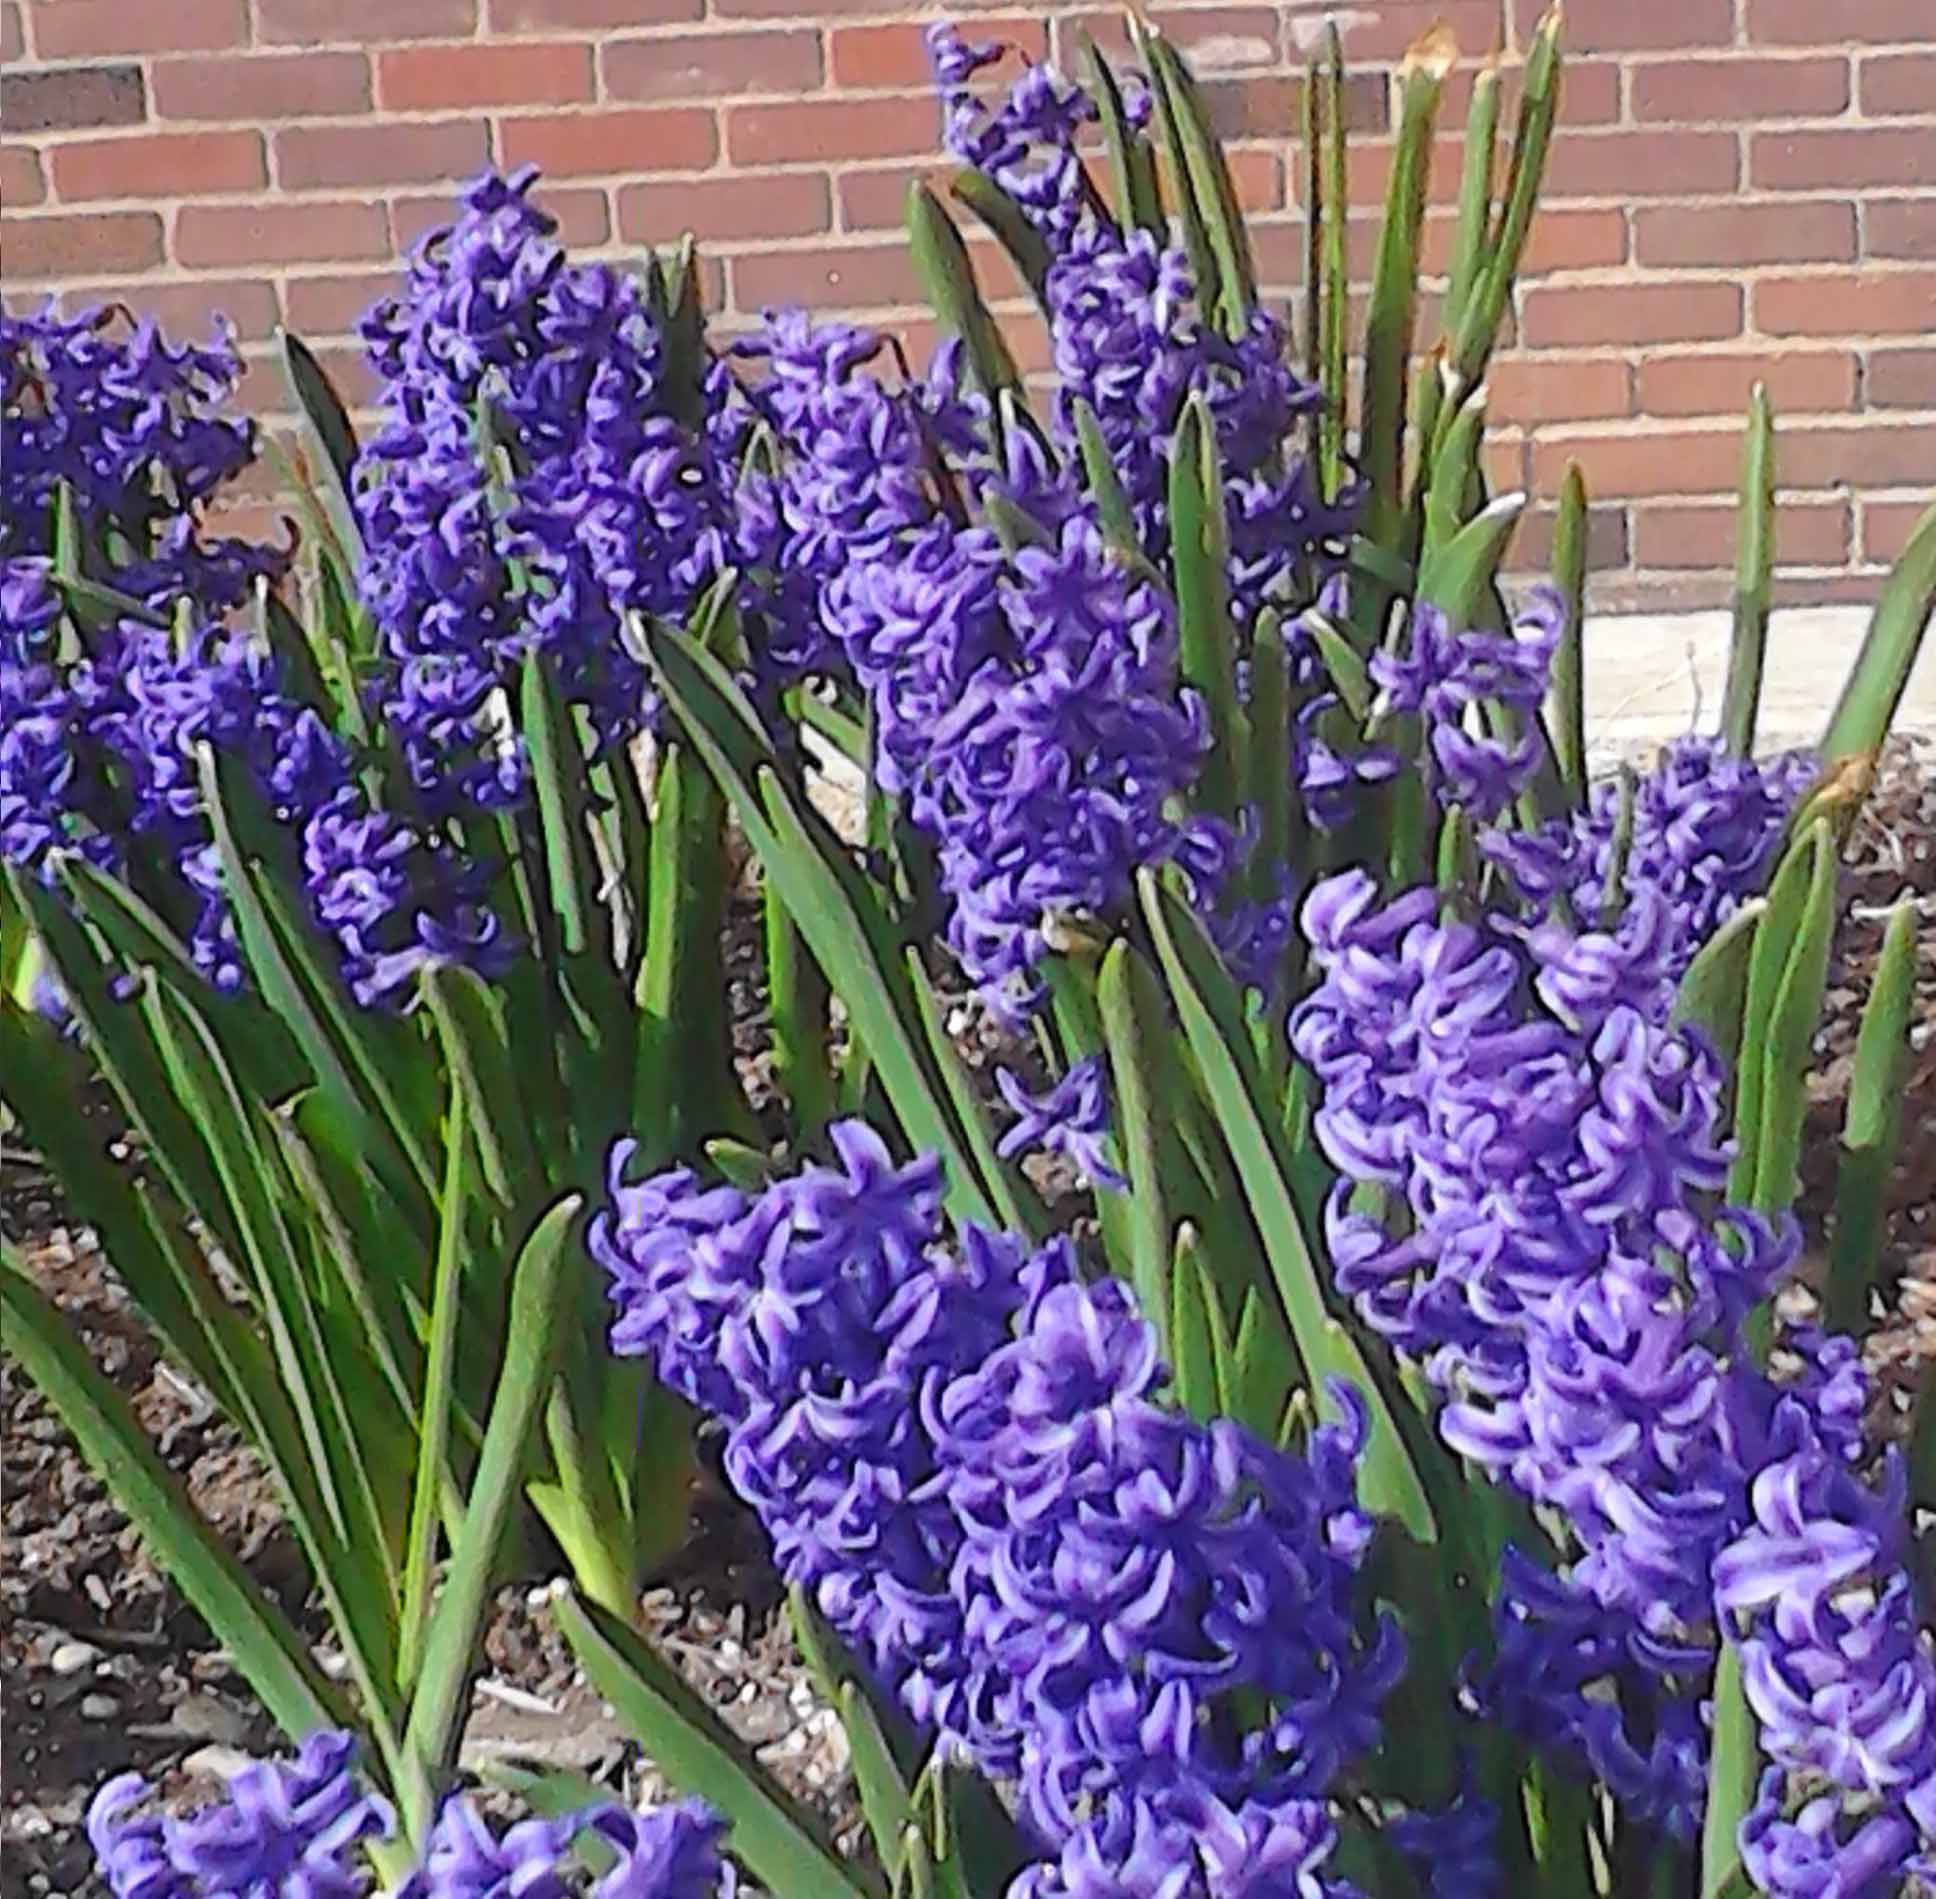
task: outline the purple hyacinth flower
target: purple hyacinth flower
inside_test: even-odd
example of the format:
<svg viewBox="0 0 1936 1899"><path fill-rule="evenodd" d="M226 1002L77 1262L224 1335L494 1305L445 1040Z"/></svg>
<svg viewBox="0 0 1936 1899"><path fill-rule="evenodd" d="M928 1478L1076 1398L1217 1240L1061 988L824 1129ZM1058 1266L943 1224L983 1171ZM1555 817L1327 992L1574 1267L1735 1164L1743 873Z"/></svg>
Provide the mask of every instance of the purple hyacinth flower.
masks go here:
<svg viewBox="0 0 1936 1899"><path fill-rule="evenodd" d="M1106 1158L1105 1144L1110 1130L1102 1058L1096 1055L1076 1063L1042 1095L1031 1094L1011 1069L997 1068L996 1085L1016 1118L997 1144L1003 1159L1036 1150L1063 1156L1094 1184L1117 1192L1127 1189L1127 1180Z"/></svg>

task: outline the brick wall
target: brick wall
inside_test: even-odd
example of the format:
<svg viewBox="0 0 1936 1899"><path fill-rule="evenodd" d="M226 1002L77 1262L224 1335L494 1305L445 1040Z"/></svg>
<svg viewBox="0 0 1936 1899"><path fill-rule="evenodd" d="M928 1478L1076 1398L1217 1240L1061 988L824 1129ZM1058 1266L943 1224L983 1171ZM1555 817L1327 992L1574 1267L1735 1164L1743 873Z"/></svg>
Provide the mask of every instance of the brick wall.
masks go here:
<svg viewBox="0 0 1936 1899"><path fill-rule="evenodd" d="M925 340L897 227L906 180L935 165L937 133L919 26L940 11L893 0L0 0L4 281L10 300L119 298L185 327L226 311L255 362L244 397L258 415L284 406L266 350L279 321L307 335L355 393L368 393L351 326L461 180L488 160L544 166L547 202L576 246L612 254L695 227L706 246L709 294L728 327L782 300L865 313ZM1595 501L1596 588L1603 604L1706 604L1725 598L1739 411L1754 378L1767 380L1781 421L1780 593L1793 601L1866 596L1936 478L1936 0L1568 0L1566 102L1511 348L1492 375L1496 480L1551 498L1569 457L1583 463ZM1287 290L1302 254L1296 194L1297 73L1328 12L1323 6L1185 4L1158 13L1207 80L1272 287ZM1407 42L1441 16L1470 53L1523 48L1539 0L1352 0L1336 12L1353 67L1355 257L1365 267L1389 148L1389 74ZM952 10L1035 51L1062 49L1075 22L1120 43L1113 14L970 0ZM1521 564L1538 563L1550 514L1535 509L1520 539ZM1434 194L1449 206L1460 150L1441 139ZM987 256L984 280L1020 315L1013 279ZM1020 324L1024 358L1040 365L1040 331Z"/></svg>

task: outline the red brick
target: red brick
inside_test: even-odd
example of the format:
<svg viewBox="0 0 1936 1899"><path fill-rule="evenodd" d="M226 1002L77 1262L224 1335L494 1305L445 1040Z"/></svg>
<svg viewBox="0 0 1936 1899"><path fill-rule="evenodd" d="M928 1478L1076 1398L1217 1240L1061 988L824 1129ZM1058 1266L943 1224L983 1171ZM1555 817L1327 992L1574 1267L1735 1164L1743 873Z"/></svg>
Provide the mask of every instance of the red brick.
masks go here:
<svg viewBox="0 0 1936 1899"><path fill-rule="evenodd" d="M0 204L10 210L40 204L45 196L40 157L36 151L25 145L0 147Z"/></svg>
<svg viewBox="0 0 1936 1899"><path fill-rule="evenodd" d="M368 45L379 42L462 38L476 31L478 0L257 0L260 39L266 43Z"/></svg>
<svg viewBox="0 0 1936 1899"><path fill-rule="evenodd" d="M1267 212L1282 208L1284 201L1284 182L1276 152L1251 148L1236 148L1225 152L1240 207L1246 212ZM1167 201L1175 202L1168 166L1159 155L1158 170L1160 184ZM1106 180L1098 180L1105 199L1110 196L1112 185Z"/></svg>
<svg viewBox="0 0 1936 1899"><path fill-rule="evenodd" d="M883 24L868 26L835 26L830 35L832 81L841 88L868 90L921 88L931 83L931 69L926 48L926 25ZM987 17L976 14L969 36L977 41L992 41L1019 48L1028 59L1041 59L1047 53L1048 37L1045 21L1016 15ZM1011 53L1011 64L998 70L1012 74L1018 64Z"/></svg>
<svg viewBox="0 0 1936 1899"><path fill-rule="evenodd" d="M1936 423L1899 422L1891 419L1863 427L1790 428L1781 434L1783 481L1795 487L1871 489L1894 486L1936 487Z"/></svg>
<svg viewBox="0 0 1936 1899"><path fill-rule="evenodd" d="M711 113L698 109L663 108L510 118L500 122L502 154L506 165L537 163L549 177L699 169L712 164L717 152L715 123Z"/></svg>
<svg viewBox="0 0 1936 1899"><path fill-rule="evenodd" d="M1540 211L1533 222L1519 275L1522 282L1565 271L1609 267L1627 260L1627 223L1621 211L1610 209L1552 209ZM1457 217L1450 209L1427 213L1420 265L1427 276L1441 275L1448 267L1457 227ZM1348 243L1356 265L1362 248L1362 261L1367 267L1374 254L1382 222L1378 218L1348 219Z"/></svg>
<svg viewBox="0 0 1936 1899"><path fill-rule="evenodd" d="M1646 207L1635 212L1635 257L1638 264L1656 266L1709 266L1848 261L1856 256L1856 210L1850 202L1821 202Z"/></svg>
<svg viewBox="0 0 1936 1899"><path fill-rule="evenodd" d="M34 8L35 57L50 60L119 54L172 53L230 48L245 44L249 33L245 0L168 0L166 5L141 4L139 0L57 0Z"/></svg>
<svg viewBox="0 0 1936 1899"><path fill-rule="evenodd" d="M1569 57L1565 63L1558 121L1560 126L1610 124L1621 119L1621 65L1614 60L1577 60ZM1448 131L1466 124L1477 66L1463 63L1449 75L1441 94L1438 124ZM1519 97L1521 67L1511 66L1499 69L1500 128L1507 134L1515 121Z"/></svg>
<svg viewBox="0 0 1936 1899"><path fill-rule="evenodd" d="M731 18L772 18L777 16L796 21L800 16L804 0L710 0L709 11L714 15ZM907 0L841 0L841 12L856 15L903 14L908 10Z"/></svg>
<svg viewBox="0 0 1936 1899"><path fill-rule="evenodd" d="M1759 121L1795 116L1808 117L1837 115L1847 107L1850 89L1849 62L1845 57L1797 58L1756 58L1736 51L1714 60L1684 59L1638 64L1632 70L1633 113L1638 120L1710 122L1719 117L1739 117ZM1570 67L1564 85L1572 84Z"/></svg>
<svg viewBox="0 0 1936 1899"><path fill-rule="evenodd" d="M1900 115L1926 118L1936 107L1936 51L1894 55L1878 55L1863 59L1860 68L1860 95L1863 112L1875 116Z"/></svg>
<svg viewBox="0 0 1936 1899"><path fill-rule="evenodd" d="M261 135L255 131L222 130L132 136L64 143L53 147L50 154L55 189L63 199L147 198L217 194L258 189L267 183Z"/></svg>
<svg viewBox="0 0 1936 1899"><path fill-rule="evenodd" d="M1739 479L1740 433L1738 427L1696 432L1619 433L1589 436L1549 433L1532 443L1532 492L1546 494L1556 493L1569 461L1580 462L1589 494L1598 499L1731 492Z"/></svg>
<svg viewBox="0 0 1936 1899"><path fill-rule="evenodd" d="M852 231L898 229L903 223L909 184L919 178L938 185L943 180L932 165L905 165L888 168L873 168L842 172L834 181L842 228Z"/></svg>
<svg viewBox="0 0 1936 1899"><path fill-rule="evenodd" d="M138 123L146 116L146 97L141 69L133 64L43 71L10 71L0 74L0 120L13 135L48 130L91 129Z"/></svg>
<svg viewBox="0 0 1936 1899"><path fill-rule="evenodd" d="M486 164L490 155L489 126L476 118L337 127L297 128L277 133L275 144L278 184L287 189L419 183L468 178Z"/></svg>
<svg viewBox="0 0 1936 1899"><path fill-rule="evenodd" d="M1936 408L1936 347L1876 350L1868 358L1864 387L1868 402L1876 407Z"/></svg>
<svg viewBox="0 0 1936 1899"><path fill-rule="evenodd" d="M539 189L532 194L532 203L558 220L560 241L570 246L591 247L608 243L611 234L609 208L603 188ZM450 195L393 199L391 207L392 224L399 250L406 250L426 232L451 224L457 209Z"/></svg>
<svg viewBox="0 0 1936 1899"><path fill-rule="evenodd" d="M273 335L279 316L275 286L266 280L204 278L172 283L93 284L66 293L63 300L71 308L120 301L159 323L172 337L198 339L209 335L219 319L226 319L241 342L264 342Z"/></svg>
<svg viewBox="0 0 1936 1899"><path fill-rule="evenodd" d="M1647 130L1630 132L1587 133L1555 139L1550 151L1544 181L1545 198L1606 197L1623 199L1732 192L1738 183L1738 155L1735 135L1722 131Z"/></svg>
<svg viewBox="0 0 1936 1899"><path fill-rule="evenodd" d="M1003 322L1001 328L1018 368L1025 377L1039 376L1049 368L1051 360L1050 345L1045 326L1038 320L1024 319ZM911 316L885 319L877 327L902 339L911 364L918 368L928 363L947 333L931 319Z"/></svg>
<svg viewBox="0 0 1936 1899"><path fill-rule="evenodd" d="M820 87L822 74L819 34L813 32L757 31L728 34L680 34L645 40L621 40L604 43L601 52L606 93L616 99L681 102L713 97L751 95L793 95Z"/></svg>
<svg viewBox="0 0 1936 1899"><path fill-rule="evenodd" d="M1638 364L1636 385L1639 411L1664 416L1744 415L1755 383L1764 383L1776 413L1844 410L1855 404L1857 359L1847 352L1790 350L1774 354L1748 354L1710 350L1679 355L1649 354Z"/></svg>
<svg viewBox="0 0 1936 1899"><path fill-rule="evenodd" d="M862 108L851 102L831 100L733 106L726 109L726 142L729 159L737 165L915 156L939 158L939 122L936 104L930 96L872 99Z"/></svg>
<svg viewBox="0 0 1936 1899"><path fill-rule="evenodd" d="M1354 7L1293 12L1287 21L1288 51L1294 57L1307 58L1322 51L1326 26L1334 19L1338 24L1348 66L1370 59L1398 60L1429 25L1443 24L1452 35L1463 57L1470 59L1495 50L1501 45L1502 8L1498 0L1444 0L1427 8L1406 3L1373 8Z"/></svg>
<svg viewBox="0 0 1936 1899"><path fill-rule="evenodd" d="M709 246L742 240L808 236L830 228L829 185L824 175L797 173L754 178L725 178L627 186L618 193L619 233L628 242L660 243L690 231Z"/></svg>
<svg viewBox="0 0 1936 1899"><path fill-rule="evenodd" d="M159 60L152 71L158 117L195 120L234 120L259 124L274 120L366 112L371 100L369 65L361 52L309 53L214 59Z"/></svg>
<svg viewBox="0 0 1936 1899"><path fill-rule="evenodd" d="M74 216L41 216L5 219L4 255L8 281L71 280L85 276L142 271L160 264L162 251L161 219L150 212L99 212Z"/></svg>
<svg viewBox="0 0 1936 1899"><path fill-rule="evenodd" d="M1823 0L1748 0L1747 21L1749 39L1768 44L1840 45L1852 42L1917 44L1926 41L1931 23L1927 0L1835 0L1831 6Z"/></svg>
<svg viewBox="0 0 1936 1899"><path fill-rule="evenodd" d="M1839 335L1855 330L1872 335L1921 335L1936 330L1936 270L1859 271L1848 275L1773 277L1758 280L1751 291L1756 328L1771 335Z"/></svg>
<svg viewBox="0 0 1936 1899"><path fill-rule="evenodd" d="M249 358L234 401L239 411L254 416L294 416L296 407L277 351ZM380 393L380 384L365 352L359 347L322 347L315 351L322 368L350 410L374 408Z"/></svg>
<svg viewBox="0 0 1936 1899"><path fill-rule="evenodd" d="M359 321L378 300L396 294L400 283L396 271L292 277L286 280L282 291L288 326L301 336L346 336L354 334Z"/></svg>
<svg viewBox="0 0 1936 1899"><path fill-rule="evenodd" d="M1202 78L1217 72L1269 69L1280 63L1281 36L1276 9L1261 7L1192 7L1186 10L1158 6L1147 12ZM1131 60L1124 9L1103 8L1060 16L1056 22L1058 60L1067 70L1077 70L1077 34L1084 31L1118 69ZM971 39L989 38L978 19L963 22L963 31Z"/></svg>
<svg viewBox="0 0 1936 1899"><path fill-rule="evenodd" d="M730 296L735 307L748 312L794 303L811 307L879 307L923 302L919 280L904 245L894 244L819 246L804 250L750 253L729 259Z"/></svg>
<svg viewBox="0 0 1936 1899"><path fill-rule="evenodd" d="M564 104L588 101L593 95L593 59L590 45L561 41L416 47L379 53L377 67L378 93L386 109L403 110L479 107L518 104Z"/></svg>
<svg viewBox="0 0 1936 1899"><path fill-rule="evenodd" d="M1206 80L1202 88L1204 103L1214 131L1226 141L1257 137L1285 143L1296 139L1302 121L1302 79L1291 75ZM1384 73L1359 71L1347 74L1343 97L1345 125L1349 131L1370 134L1384 132L1390 123L1390 89Z"/></svg>
<svg viewBox="0 0 1936 1899"><path fill-rule="evenodd" d="M1864 560L1874 563L1892 563L1902 556L1911 534L1927 510L1927 502L1920 500L1865 500L1862 506L1862 552Z"/></svg>
<svg viewBox="0 0 1936 1899"><path fill-rule="evenodd" d="M1870 201L1864 208L1864 248L1873 257L1897 259L1936 259L1936 197Z"/></svg>
<svg viewBox="0 0 1936 1899"><path fill-rule="evenodd" d="M4 0L4 4L0 4L0 61L11 63L20 60L24 55L24 36L20 9L14 0Z"/></svg>
<svg viewBox="0 0 1936 1899"><path fill-rule="evenodd" d="M1523 298L1524 341L1534 348L1596 344L1622 346L1662 342L1716 340L1740 333L1743 297L1738 283L1702 282L1578 286L1534 286Z"/></svg>
<svg viewBox="0 0 1936 1899"><path fill-rule="evenodd" d="M390 254L389 234L381 205L368 199L294 204L275 202L242 206L187 205L182 208L175 225L175 255L190 268L236 264L268 265L312 261L379 258Z"/></svg>
<svg viewBox="0 0 1936 1899"><path fill-rule="evenodd" d="M1936 123L1925 126L1828 129L1756 134L1751 141L1750 176L1754 185L1785 189L1831 187L1919 186L1936 176Z"/></svg>
<svg viewBox="0 0 1936 1899"><path fill-rule="evenodd" d="M1730 44L1734 37L1733 0L1567 0L1562 43L1567 54L1621 52ZM1548 5L1548 0L1514 0L1520 44L1524 45Z"/></svg>
<svg viewBox="0 0 1936 1899"><path fill-rule="evenodd" d="M1736 509L1732 504L1705 507L1678 503L1657 507L1641 506L1634 511L1634 562L1641 568L1727 568L1735 559ZM1779 565L1820 567L1840 564L1847 559L1850 539L1850 509L1843 501L1785 501L1778 505L1775 517L1775 552Z"/></svg>
<svg viewBox="0 0 1936 1899"><path fill-rule="evenodd" d="M1488 414L1494 423L1534 424L1618 417L1632 412L1628 365L1605 359L1582 362L1563 362L1516 357L1495 360L1487 370Z"/></svg>
<svg viewBox="0 0 1936 1899"><path fill-rule="evenodd" d="M490 29L495 33L558 30L593 30L682 23L700 20L704 12L704 0L490 0Z"/></svg>
<svg viewBox="0 0 1936 1899"><path fill-rule="evenodd" d="M1588 572L1601 572L1629 565L1629 528L1626 508L1589 505L1587 517L1586 547ZM1523 513L1511 540L1507 570L1544 575L1551 569L1557 508L1536 506Z"/></svg>

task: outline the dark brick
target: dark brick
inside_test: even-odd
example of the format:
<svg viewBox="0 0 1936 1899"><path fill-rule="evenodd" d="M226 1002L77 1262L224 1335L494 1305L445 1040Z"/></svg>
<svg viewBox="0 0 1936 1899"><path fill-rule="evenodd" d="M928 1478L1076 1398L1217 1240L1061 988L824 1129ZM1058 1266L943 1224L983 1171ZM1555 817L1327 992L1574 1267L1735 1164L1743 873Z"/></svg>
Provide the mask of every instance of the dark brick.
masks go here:
<svg viewBox="0 0 1936 1899"><path fill-rule="evenodd" d="M130 64L33 72L11 72L0 76L0 116L10 134L130 125L141 122L146 116L145 87L140 69Z"/></svg>

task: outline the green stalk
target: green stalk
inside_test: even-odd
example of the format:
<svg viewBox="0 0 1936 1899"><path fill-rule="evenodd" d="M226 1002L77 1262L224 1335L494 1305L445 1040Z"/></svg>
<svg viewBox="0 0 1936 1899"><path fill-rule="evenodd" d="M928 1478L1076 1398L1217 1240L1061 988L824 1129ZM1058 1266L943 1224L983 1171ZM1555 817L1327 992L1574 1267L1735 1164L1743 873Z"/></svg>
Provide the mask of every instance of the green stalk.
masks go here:
<svg viewBox="0 0 1936 1899"><path fill-rule="evenodd" d="M1552 672L1552 735L1559 774L1576 807L1584 807L1587 791L1583 647L1584 593L1587 558L1587 505L1583 477L1578 463L1569 463L1561 490L1553 547L1553 582L1560 592L1563 616Z"/></svg>
<svg viewBox="0 0 1936 1899"><path fill-rule="evenodd" d="M1743 451L1737 533L1737 558L1731 650L1721 717L1721 734L1730 752L1739 758L1752 755L1764 670L1774 552L1774 441L1772 416L1765 385L1757 383L1753 390Z"/></svg>
<svg viewBox="0 0 1936 1899"><path fill-rule="evenodd" d="M1323 136L1320 251L1321 269L1309 292L1319 304L1319 381L1324 397L1321 419L1321 474L1325 498L1335 498L1344 480L1344 451L1348 386L1347 335L1348 294L1346 140L1343 106L1343 51L1336 22L1327 25L1327 47L1321 95Z"/></svg>

